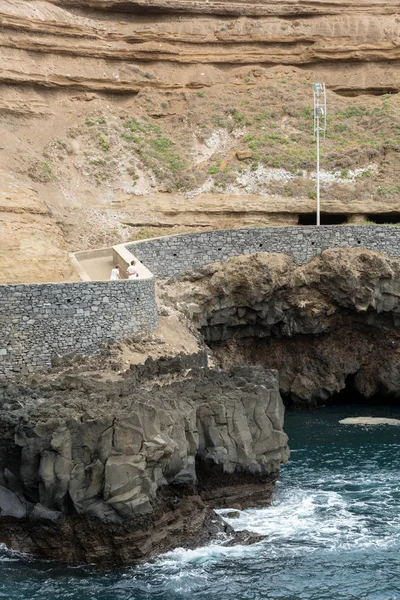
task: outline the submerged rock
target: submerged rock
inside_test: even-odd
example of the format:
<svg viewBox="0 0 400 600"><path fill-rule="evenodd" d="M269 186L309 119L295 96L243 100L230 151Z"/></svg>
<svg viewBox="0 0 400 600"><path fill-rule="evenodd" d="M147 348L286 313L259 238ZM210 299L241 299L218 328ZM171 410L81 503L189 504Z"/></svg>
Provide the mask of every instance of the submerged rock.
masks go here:
<svg viewBox="0 0 400 600"><path fill-rule="evenodd" d="M379 417L366 417L351 417L340 420L339 423L347 425L395 425L400 426L400 419Z"/></svg>
<svg viewBox="0 0 400 600"><path fill-rule="evenodd" d="M225 518L232 519L240 518L241 514L240 511L236 510L232 510L234 511L229 511L225 513L223 515Z"/></svg>

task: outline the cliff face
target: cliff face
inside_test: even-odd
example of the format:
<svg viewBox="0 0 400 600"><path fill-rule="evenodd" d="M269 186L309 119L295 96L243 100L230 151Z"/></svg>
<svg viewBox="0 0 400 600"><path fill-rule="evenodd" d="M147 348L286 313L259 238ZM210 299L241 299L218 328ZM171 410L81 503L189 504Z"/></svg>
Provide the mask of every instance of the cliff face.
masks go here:
<svg viewBox="0 0 400 600"><path fill-rule="evenodd" d="M20 0L4 0L2 8L2 23L6 30L3 48L11 56L11 65L3 65L2 80L8 83L20 83L23 78L36 86L78 88L91 91L124 92L137 92L147 86L163 87L170 90L186 84L216 83L227 80L217 66L254 65L300 65L308 68L316 64L328 78L329 87L344 94L355 95L359 92L378 92L398 91L399 82L395 63L393 76L389 79L387 61L396 61L399 57L398 3L394 0L345 0L301 1L205 2L153 0L133 1L86 0L54 1L36 0L28 4ZM106 60L119 61L113 65L119 67L132 61L150 63L147 78L140 69L130 75L128 68L116 78ZM217 67L205 80L193 81L193 64ZM169 80L168 71L161 72L163 67L182 66L182 81ZM26 51L42 54L47 73L35 68L35 55L29 60ZM24 59L25 69L11 69L18 57ZM355 63L344 78L343 74L350 61ZM70 68L74 65L82 67L79 72Z"/></svg>
<svg viewBox="0 0 400 600"><path fill-rule="evenodd" d="M163 284L164 301L173 303L186 314L203 333L224 366L235 364L258 364L279 370L280 390L295 406L310 407L327 401L333 394L342 390L351 380L354 390L368 399L379 392L397 398L400 384L399 315L400 263L374 252L352 249L347 250L331 249L302 266L296 266L288 256L277 254L257 254L234 258L226 262L205 267L184 277L180 281Z"/></svg>
<svg viewBox="0 0 400 600"><path fill-rule="evenodd" d="M258 368L237 369L234 374L198 367L206 358L201 354L146 362L145 366L132 367L122 376L103 382L87 376L61 376L51 383L44 380L39 384L3 388L1 392L0 433L0 541L15 549L65 561L132 562L178 546L205 543L217 534L231 533L210 507L268 504L281 462L288 459L287 437L282 431L283 409L275 374Z"/></svg>
<svg viewBox="0 0 400 600"><path fill-rule="evenodd" d="M7 190L4 181L10 177L14 180L18 214L7 202L1 203L1 232L10 232L10 222L22 220L6 252L19 254L21 264L36 252L30 271L0 269L2 281L64 279L71 275L59 266L68 249L80 249L131 238L203 227L227 227L258 223L297 223L298 215L315 211L314 148L309 137L312 131L312 81L323 80L328 86L329 135L323 148L322 175L324 210L366 220L373 213L398 211L399 191L395 174L399 166L400 131L399 76L400 27L396 1L251 2L127 1L89 1L3 0L0 9L1 38L0 47L0 164L5 176L0 178L0 191ZM25 198L31 194L45 210L45 218L30 211ZM44 231L46 218L56 231L51 240ZM33 222L38 233L35 239L23 223Z"/></svg>

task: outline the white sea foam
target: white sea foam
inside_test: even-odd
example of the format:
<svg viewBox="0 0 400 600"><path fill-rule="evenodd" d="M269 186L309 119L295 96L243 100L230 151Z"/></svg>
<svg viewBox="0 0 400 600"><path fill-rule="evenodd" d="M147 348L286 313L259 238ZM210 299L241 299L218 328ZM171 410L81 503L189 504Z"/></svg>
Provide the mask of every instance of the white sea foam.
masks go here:
<svg viewBox="0 0 400 600"><path fill-rule="evenodd" d="M385 514L385 473L377 473L378 481L366 478L365 474L347 476L343 474L331 481L327 480L321 472L320 485L324 484L325 489L318 489L318 481L314 481L313 488L295 487L288 487L284 484L278 484L276 495L273 505L262 509L251 509L235 512L239 515L233 519L228 516L233 509L223 509L216 511L237 531L247 530L265 536L263 542L250 546L224 546L220 544L213 544L193 550L179 548L160 557L157 563L161 566L183 565L202 566L228 558L232 559L255 555L268 549L269 556L274 557L303 554L317 551L322 549L326 551L346 551L350 549L376 547L382 549L387 548L397 543L400 535L400 515L397 524L391 516L386 532L381 528L385 523L385 517L380 517L379 537L373 527L378 514ZM391 498L388 488L387 502Z"/></svg>
<svg viewBox="0 0 400 600"><path fill-rule="evenodd" d="M256 545L245 546L241 545L225 546L215 543L195 549L190 549L178 548L164 554L157 560L157 564L161 565L173 562L179 563L181 565L184 563L191 563L199 565L221 559L226 557L233 558L257 553Z"/></svg>
<svg viewBox="0 0 400 600"><path fill-rule="evenodd" d="M272 506L264 509L254 509L242 511L239 518L230 519L225 516L227 511L220 512L221 516L236 530L248 530L266 536L266 541L274 554L291 552L298 553L301 547L301 552L312 552L320 548L331 550L345 549L354 545L366 547L372 545L386 546L391 544L393 540L391 535L380 537L378 541L374 534L370 531L368 519L365 511L367 504L356 506L343 497L341 493L336 491L300 489L285 490L280 493Z"/></svg>
<svg viewBox="0 0 400 600"><path fill-rule="evenodd" d="M9 549L5 544L0 544L0 562L6 562L21 561L22 559L29 560L30 556L28 554Z"/></svg>

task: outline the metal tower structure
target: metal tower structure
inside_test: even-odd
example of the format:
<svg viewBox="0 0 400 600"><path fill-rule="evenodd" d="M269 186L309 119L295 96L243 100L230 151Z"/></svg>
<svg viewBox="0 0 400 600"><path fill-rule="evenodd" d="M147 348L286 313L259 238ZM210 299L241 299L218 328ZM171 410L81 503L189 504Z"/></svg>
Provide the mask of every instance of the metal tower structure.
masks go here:
<svg viewBox="0 0 400 600"><path fill-rule="evenodd" d="M316 225L320 226L320 135L323 134L323 139L325 139L326 133L326 117L327 113L326 102L326 91L324 83L313 83L314 105L314 139L316 139L317 149L317 200L316 221Z"/></svg>

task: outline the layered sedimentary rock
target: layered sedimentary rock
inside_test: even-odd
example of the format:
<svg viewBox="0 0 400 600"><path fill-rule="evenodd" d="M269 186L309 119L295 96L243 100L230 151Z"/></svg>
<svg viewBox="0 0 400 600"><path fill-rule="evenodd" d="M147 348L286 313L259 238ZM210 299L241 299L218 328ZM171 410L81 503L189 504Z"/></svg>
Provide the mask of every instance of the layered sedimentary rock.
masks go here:
<svg viewBox="0 0 400 600"><path fill-rule="evenodd" d="M68 278L51 255L60 255L60 263L67 259L67 252L152 235L204 228L225 228L257 224L297 224L300 214L315 212L315 150L310 138L312 131L312 81L325 81L328 91L328 135L322 148L321 172L323 211L359 221L374 220L375 213L387 213L389 219L398 219L400 191L395 175L399 168L400 129L399 70L400 27L396 2L350 0L234 2L144 1L94 1L2 0L0 8L1 37L0 42L0 167L19 182L18 204L23 216L8 213L0 224L0 231L7 236L12 218L16 242L9 252L19 252L19 262L28 261L34 244L36 258L28 273L0 266L4 281L61 280ZM28 231L24 192L31 187L47 217L35 217L36 238ZM40 234L49 222L57 234L44 240ZM46 269L35 266L46 262Z"/></svg>
<svg viewBox="0 0 400 600"><path fill-rule="evenodd" d="M146 362L145 366L132 367L117 379L103 382L90 377L71 375L24 386L4 387L1 392L0 433L0 541L15 549L62 560L132 562L181 545L190 546L206 542L213 537L232 532L210 508L217 506L245 506L269 503L280 463L288 458L287 437L282 431L283 409L275 373L256 368L237 369L234 374L199 366L206 358L201 354Z"/></svg>
<svg viewBox="0 0 400 600"><path fill-rule="evenodd" d="M5 34L2 41L3 51L12 61L2 69L1 79L8 83L30 80L34 85L126 93L140 90L145 86L160 85L172 89L190 83L190 69L183 71L183 81L168 81L167 72L162 76L162 63L184 65L275 65L324 65L331 84L341 90L393 90L398 88L397 62L399 55L398 2L355 1L293 2L200 2L156 0L152 2L72 0L68 2L30 2L28 6L20 0L7 0L2 4L1 16ZM129 69L115 78L111 61L154 63L149 67L152 77L138 71L129 73ZM351 86L347 89L343 71L351 60L354 64ZM18 57L25 61L26 73L15 71L11 66ZM387 61L394 61L394 77L387 78ZM211 78L216 82L226 78L217 72ZM39 59L49 73L37 69Z"/></svg>
<svg viewBox="0 0 400 600"><path fill-rule="evenodd" d="M0 284L10 282L24 282L28 283L53 280L68 281L76 279L71 266L66 260L66 244L60 228L55 224L50 211L45 203L33 189L22 184L18 179L5 172L0 167L0 229L2 261L2 267L0 271Z"/></svg>
<svg viewBox="0 0 400 600"><path fill-rule="evenodd" d="M400 262L371 251L332 249L324 252L303 266L296 266L288 256L275 254L258 254L230 259L225 263L216 263L163 286L164 300L175 304L202 332L223 364L259 364L279 370L281 391L297 406L311 406L323 402L350 383L355 390L367 398L381 392L398 398L400 386L400 345L399 318Z"/></svg>

